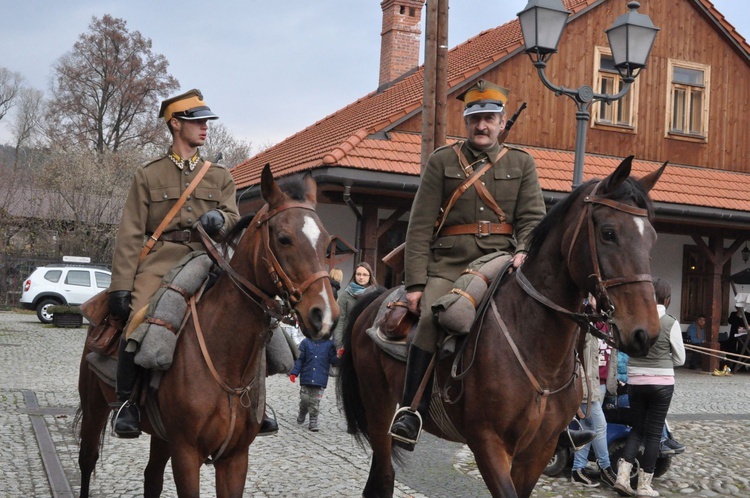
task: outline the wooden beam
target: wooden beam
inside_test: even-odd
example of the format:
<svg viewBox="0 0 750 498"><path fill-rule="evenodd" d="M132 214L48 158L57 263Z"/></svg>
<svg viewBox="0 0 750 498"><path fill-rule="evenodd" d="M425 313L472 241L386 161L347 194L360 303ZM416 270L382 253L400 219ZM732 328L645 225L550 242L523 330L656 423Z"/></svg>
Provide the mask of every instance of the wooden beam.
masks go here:
<svg viewBox="0 0 750 498"><path fill-rule="evenodd" d="M390 230L393 225L409 210L405 209L398 209L393 213L385 220L381 223L376 232L376 238L378 239L385 233Z"/></svg>

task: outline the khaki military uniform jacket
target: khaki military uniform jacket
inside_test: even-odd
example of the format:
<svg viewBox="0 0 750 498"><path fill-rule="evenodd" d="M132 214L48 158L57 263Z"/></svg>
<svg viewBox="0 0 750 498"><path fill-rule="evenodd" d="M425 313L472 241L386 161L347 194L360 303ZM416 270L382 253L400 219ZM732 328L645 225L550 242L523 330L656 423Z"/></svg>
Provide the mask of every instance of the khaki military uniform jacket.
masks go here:
<svg viewBox="0 0 750 498"><path fill-rule="evenodd" d="M501 146L497 145L485 152L494 165L480 178L506 216L506 222L514 225L514 234L510 236L497 234L479 238L474 235L441 236L433 240L433 228L441 207L466 177L453 148L447 146L438 149L430 156L412 207L406 239L405 258L405 284L408 291L423 291L428 277L439 277L454 281L470 262L486 254L497 251L514 253L526 250L528 236L545 214L545 207L534 160L526 151L512 148L498 161ZM445 219L444 227L473 223L480 221L499 222L497 215L481 200L473 186L461 195ZM465 142L460 149L471 165L485 154L475 150Z"/></svg>
<svg viewBox="0 0 750 498"><path fill-rule="evenodd" d="M148 236L152 234L190 183L197 175L204 163L201 158L191 172L187 166L181 171L168 157L165 156L138 168L135 172L123 212L115 244L110 292L119 290L136 291L143 296L133 296L133 310L155 292L162 277L190 252L204 248L199 240L188 242L171 242L159 240L142 262L138 263L139 254ZM212 164L206 174L165 229L165 233L177 230L190 230L201 215L210 210L218 209L225 220L221 231L225 233L240 219L235 197L236 189L230 173L225 167ZM137 291L144 284L148 289Z"/></svg>

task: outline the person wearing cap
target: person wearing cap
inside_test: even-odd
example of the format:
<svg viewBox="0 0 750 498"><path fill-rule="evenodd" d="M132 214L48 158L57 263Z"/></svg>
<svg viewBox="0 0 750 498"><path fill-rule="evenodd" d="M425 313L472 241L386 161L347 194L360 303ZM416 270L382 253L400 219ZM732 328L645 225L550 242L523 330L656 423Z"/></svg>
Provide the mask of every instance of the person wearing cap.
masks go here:
<svg viewBox="0 0 750 498"><path fill-rule="evenodd" d="M508 90L485 80L479 80L457 98L465 103L463 115L468 139L455 145L440 147L433 152L428 159L413 205L407 230L404 260L408 308L420 317L414 339L409 350L402 407L410 407L431 359L444 335L431 311L432 304L440 297L450 292L454 282L473 260L494 253L506 253L516 267L520 266L525 258L528 237L546 213L534 159L525 151L500 144L498 139L506 124L505 105L508 99ZM429 407L430 387L419 401L417 413L409 409L401 409L391 429L394 443L412 451L421 430L420 417L424 418ZM473 185L464 192L446 213L436 234L436 221L446 202L471 173L479 169L489 161L493 164ZM482 200L479 189L483 188L495 200L496 207ZM503 217L497 214L495 207L501 208Z"/></svg>
<svg viewBox="0 0 750 498"><path fill-rule="evenodd" d="M236 189L231 175L225 167L212 164L200 182L168 224L149 253L140 261L139 256L145 242L154 232L205 163L198 150L206 141L209 120L219 119L204 102L201 91L194 89L162 102L158 117L164 119L172 135L173 141L166 154L136 169L125 204L115 243L109 299L110 313L126 322L133 313L146 306L161 284L162 277L190 252L204 249L194 227L199 222L209 235L214 237L223 235L238 222L239 214L235 198ZM139 369L134 362L135 351L127 347L128 341L124 337L120 345L117 369L117 400L121 405L112 418L116 436L127 438L138 437L140 433L140 419L137 404L129 402Z"/></svg>

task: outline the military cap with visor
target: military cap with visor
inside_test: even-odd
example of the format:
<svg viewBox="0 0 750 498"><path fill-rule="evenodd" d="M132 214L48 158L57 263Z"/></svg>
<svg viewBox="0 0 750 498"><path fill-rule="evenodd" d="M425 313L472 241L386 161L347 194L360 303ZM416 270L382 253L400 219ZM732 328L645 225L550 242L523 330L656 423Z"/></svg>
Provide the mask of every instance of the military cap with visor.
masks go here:
<svg viewBox="0 0 750 498"><path fill-rule="evenodd" d="M192 89L182 94L165 100L161 104L159 114L159 118L164 118L167 123L172 117L184 120L212 120L220 118L205 104L202 93L197 89Z"/></svg>
<svg viewBox="0 0 750 498"><path fill-rule="evenodd" d="M458 99L464 102L465 106L463 116L479 113L500 113L504 111L504 107L508 99L509 90L482 79L473 85L463 93L457 96Z"/></svg>

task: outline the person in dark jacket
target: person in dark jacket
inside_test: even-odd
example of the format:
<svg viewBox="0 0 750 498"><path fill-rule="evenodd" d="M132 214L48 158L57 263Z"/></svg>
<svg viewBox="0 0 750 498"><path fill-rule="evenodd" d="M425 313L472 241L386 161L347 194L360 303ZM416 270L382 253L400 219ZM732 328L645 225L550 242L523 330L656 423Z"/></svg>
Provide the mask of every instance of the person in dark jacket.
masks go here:
<svg viewBox="0 0 750 498"><path fill-rule="evenodd" d="M309 430L318 432L319 403L327 386L330 366L337 366L339 362L339 355L332 340L328 339L314 340L306 338L299 345L299 356L294 365L289 376L293 384L300 376L300 403L297 421L299 425L303 425L309 412Z"/></svg>

